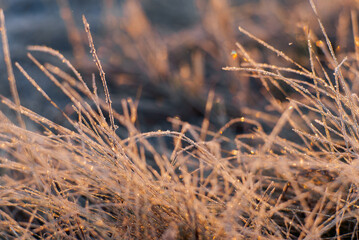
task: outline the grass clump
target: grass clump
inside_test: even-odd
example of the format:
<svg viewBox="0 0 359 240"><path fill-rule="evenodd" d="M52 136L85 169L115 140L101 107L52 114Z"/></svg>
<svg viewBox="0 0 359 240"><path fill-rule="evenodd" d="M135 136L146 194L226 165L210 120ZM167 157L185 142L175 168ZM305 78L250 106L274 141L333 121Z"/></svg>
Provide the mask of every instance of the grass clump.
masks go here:
<svg viewBox="0 0 359 240"><path fill-rule="evenodd" d="M240 32L270 51L282 61L284 65L260 63L238 42L235 55L243 61L237 66L223 69L242 72L247 77L259 79L269 92L266 96L268 103L267 112L243 108L246 116L233 119L216 131L210 131L208 115L213 107L215 91L209 92L205 111L207 115L200 128L175 118L169 119L176 130L170 130L141 133L137 126L137 107L142 103L129 98L121 100L122 114L113 109L105 74L95 48L87 21L83 18L91 52L99 72L105 95L104 100L97 94L97 85L94 74L91 88L71 63L60 52L44 46L30 46L28 57L70 100L75 114L71 116L54 102L18 62L14 64L38 91L58 110L69 123L68 127L56 123L24 107L20 103L13 77L2 12L1 25L4 52L14 101L2 96L2 102L17 113L19 125L0 111L0 237L6 239L247 239L314 239L325 238L358 239L358 176L359 100L355 91L357 84L357 45L354 52L339 58L321 22L317 17L323 36L321 40L306 27L309 66L308 70L280 51L241 28ZM66 65L70 74L53 65L42 63L34 56L39 52L53 55ZM226 134L234 124L245 124L250 131L234 135ZM30 131L24 125L30 121L39 125L39 131ZM274 89L282 94L281 100L272 93ZM315 5L310 1L315 15L318 15ZM351 18L356 27L356 19L354 13Z"/></svg>

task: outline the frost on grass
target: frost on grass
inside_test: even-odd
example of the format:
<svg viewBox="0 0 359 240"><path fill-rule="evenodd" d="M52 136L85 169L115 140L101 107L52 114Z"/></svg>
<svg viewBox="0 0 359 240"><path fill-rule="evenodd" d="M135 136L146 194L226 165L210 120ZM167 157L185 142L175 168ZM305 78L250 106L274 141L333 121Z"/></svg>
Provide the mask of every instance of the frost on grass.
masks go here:
<svg viewBox="0 0 359 240"><path fill-rule="evenodd" d="M20 105L11 68L8 67L14 102L2 96L2 103L17 112L19 125L0 112L0 238L43 239L229 239L317 239L323 237L357 238L359 152L358 97L352 89L355 84L357 73L357 53L349 53L345 59L338 59L319 18L325 44L319 44L323 51L327 51L325 64L319 58L313 45L314 35L308 30L309 70L302 66L280 51L240 28L241 32L270 50L291 67L283 67L256 62L241 44L237 42L238 57L246 60L238 67L228 67L224 70L241 71L261 80L264 86L274 85L287 97L282 103L269 94L270 107L280 113L275 115L258 111L248 111L248 116L233 119L216 132L209 131L206 118L201 127L190 125L177 118L169 119L179 130L142 133L135 127L137 103L129 99L122 101L122 115L113 110L103 71L85 18L83 18L92 54L99 71L105 92L104 101L98 95L94 76L91 89L79 73L61 53L45 46L29 46L29 52L45 52L58 58L72 73L67 73L55 66L40 62L30 53L29 58L71 101L77 117L67 115L41 88L18 62L16 66L30 82L71 124L70 129L60 125ZM234 140L223 135L232 124L245 124L253 126L254 131L237 135ZM43 131L33 132L26 129L23 122L25 118L39 125ZM0 17L4 52L8 54L4 19L1 11ZM210 111L215 94L210 92L205 112ZM123 138L117 134L115 124L127 132ZM171 144L161 145L151 139L163 139ZM273 126L270 131L264 131L263 122ZM11 66L10 55L5 54L6 65ZM292 90L296 94L287 94L283 86Z"/></svg>

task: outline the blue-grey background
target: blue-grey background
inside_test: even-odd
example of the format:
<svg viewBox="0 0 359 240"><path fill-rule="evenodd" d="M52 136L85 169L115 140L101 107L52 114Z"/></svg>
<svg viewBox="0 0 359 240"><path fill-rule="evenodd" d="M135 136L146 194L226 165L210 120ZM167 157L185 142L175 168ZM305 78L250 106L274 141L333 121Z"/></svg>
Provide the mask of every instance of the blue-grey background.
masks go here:
<svg viewBox="0 0 359 240"><path fill-rule="evenodd" d="M241 116L241 106L245 104L251 106L264 104L262 98L256 98L261 86L251 82L247 92L252 89L251 99L244 101L241 91L243 86L238 76L225 72L221 68L230 64L225 58L226 54L230 56L231 48L236 49L235 42L239 41L253 51L255 55L260 56L262 50L250 40L239 33L236 26L240 25L255 35L277 47L287 51L291 57L306 57L305 52L298 55L298 51L303 51L303 46L294 41L305 41L299 33L301 21L308 23L316 22L307 0L295 1L267 0L263 1L237 0L228 1L227 16L217 17L205 14L211 9L206 6L217 1L196 0L143 0L139 2L156 35L164 44L168 44L171 72L176 73L179 65L187 61L191 64L191 55L193 51L200 51L204 59L205 83L203 92L192 95L182 89L176 90L173 85L154 81L144 74L142 70L125 62L116 64L110 62L109 55L116 52L116 46L105 50L103 55L99 52L109 83L115 109L121 112L120 99L127 97L135 98L139 87L143 87L139 110L141 123L144 130L150 130L168 128L167 116L180 116L183 120L200 125L205 114L204 109L209 89L215 89L218 96L224 103L217 106L211 119L216 128L232 118ZM91 73L98 73L91 60L81 66L75 61L65 24L60 13L60 4L62 0L0 0L0 6L4 11L12 61L20 63L58 105L63 109L69 104L68 100L34 65L26 56L28 45L45 45L60 51L63 55L73 62L85 79L89 79ZM110 46L109 39L115 34L106 28L106 19L108 11L120 20L125 14L122 7L125 1L95 0L69 0L69 6L77 28L83 35L82 15L85 15L90 25L96 48L101 50L103 46ZM22 105L61 123L62 119L61 114L49 104L19 72L14 66L15 75ZM332 1L318 0L317 2L323 22L327 24L336 24L335 16L344 12L348 4L338 0ZM0 67L0 94L11 98L5 65L1 56ZM129 86L117 86L114 75L125 73L136 83ZM226 17L231 20L226 24L221 23L223 33L210 32L212 25ZM43 54L33 53L42 62L49 62L59 66L63 66L53 57ZM180 32L186 33L193 42L181 42ZM89 60L90 55L88 46L84 37L83 46ZM105 7L110 1L113 5L110 10ZM166 78L167 83L175 78L171 75ZM318 26L312 24L313 29L318 31ZM259 60L269 60L258 56ZM172 46L179 42L177 48ZM7 109L2 105L0 109ZM225 116L218 117L221 113Z"/></svg>

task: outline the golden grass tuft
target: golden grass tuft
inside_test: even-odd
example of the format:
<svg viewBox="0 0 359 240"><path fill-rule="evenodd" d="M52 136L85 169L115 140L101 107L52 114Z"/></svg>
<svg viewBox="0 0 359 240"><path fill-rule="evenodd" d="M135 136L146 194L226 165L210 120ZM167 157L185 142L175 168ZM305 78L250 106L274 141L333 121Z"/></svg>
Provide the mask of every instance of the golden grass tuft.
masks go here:
<svg viewBox="0 0 359 240"><path fill-rule="evenodd" d="M21 106L12 72L2 9L0 13L0 23L6 63L14 101L2 96L2 103L17 112L19 125L0 111L0 238L5 239L269 239L358 239L359 129L359 99L354 89L357 85L358 48L339 58L318 15L315 4L310 1L322 33L321 38L305 27L309 60L308 69L274 47L240 27L239 31L264 48L268 49L283 65L258 62L244 46L237 42L236 56L242 61L223 69L241 73L249 79L258 78L270 92L275 88L286 97L282 101L272 94L266 94L269 111L242 108L246 115L231 120L221 128L214 132L209 129L209 117L215 97L214 91L209 92L202 126L195 126L173 117L169 121L178 129L141 133L137 126L137 100L125 99L121 100L122 114L113 108L104 72L93 41L86 18L83 18L91 53L98 69L106 98L99 97L94 74L90 87L69 60L56 50L43 46L30 46L28 57L70 100L75 114L70 115L56 104L18 62L14 64L38 91L60 112L71 126L65 127ZM34 56L39 51L57 57L67 68L68 73L53 65L42 63ZM242 133L225 135L233 124L246 124L252 130ZM170 75L168 67L160 68L156 65L148 75ZM29 131L24 124L29 121L40 126L38 131ZM147 55L140 60L146 62L145 69L151 69ZM196 88L202 86L204 76L199 76ZM151 34L150 25L146 25L146 37ZM137 4L126 6L135 12ZM352 20L355 27L356 15L353 9ZM141 30L132 29L135 34L144 34ZM153 41L150 48L157 48Z"/></svg>

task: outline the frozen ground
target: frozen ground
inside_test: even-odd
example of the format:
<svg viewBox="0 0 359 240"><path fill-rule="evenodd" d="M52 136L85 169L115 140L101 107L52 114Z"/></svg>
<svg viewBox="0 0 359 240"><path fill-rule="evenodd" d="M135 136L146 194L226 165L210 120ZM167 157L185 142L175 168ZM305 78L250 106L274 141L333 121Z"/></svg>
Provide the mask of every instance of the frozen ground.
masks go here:
<svg viewBox="0 0 359 240"><path fill-rule="evenodd" d="M73 60L73 49L70 43L65 24L60 13L59 1L15 0L0 0L0 7L4 9L7 30L12 60L14 62L19 62L29 73L60 106L65 107L69 102L59 91L31 62L26 55L28 45L45 45L60 51L68 59ZM151 23L161 36L165 37L183 30L190 29L201 22L199 12L193 0L177 1L146 0L141 2L144 11ZM83 26L81 16L85 15L91 25L91 31L94 36L96 47L100 48L106 41L105 37L112 33L106 33L104 25L106 10L104 6L107 1L77 1L70 1L70 7L77 26L81 31ZM53 119L60 118L59 113L51 107L18 70L14 69L21 101L23 105ZM165 107L163 103L158 107L146 98L141 106L144 118L150 121L144 125L157 125L149 128L157 128L166 122L166 116L175 114L168 111L174 106ZM177 110L184 111L185 118L190 121L201 122L195 118L201 117L204 105L203 101L199 106L190 107L188 112L182 109L184 106L182 102ZM140 83L128 93L128 89L117 90L115 85L111 89L113 99L120 99L124 97L134 97ZM3 95L10 96L4 63L1 61L1 75L0 88ZM122 1L114 1L114 7L110 12L120 18ZM149 97L156 95L169 99L171 95L161 90L152 89ZM46 62L54 62L54 64L59 65L55 59L46 55L35 53L35 56ZM108 78L111 82L111 72L118 73L120 68L107 66L104 60L104 69L109 69ZM92 68L81 68L80 72L86 76L97 70ZM189 50L185 50L185 55L189 55ZM173 105L170 98L168 105ZM82 45L88 50L86 43ZM219 65L217 71L221 71ZM124 90L125 96L121 95Z"/></svg>
<svg viewBox="0 0 359 240"><path fill-rule="evenodd" d="M57 1L19 0L0 0L0 7L4 9L8 37L11 54L13 62L19 62L30 74L61 107L64 107L68 102L66 98L60 94L58 89L52 85L48 79L36 68L26 56L28 45L45 45L60 51L63 55L69 59L73 59L73 50L68 37L65 24L60 14L60 9ZM195 8L193 1L174 1L170 3L163 1L153 0L151 1L142 1L143 7L152 23L163 33L175 32L187 28L199 21L198 13ZM83 26L81 16L85 15L89 22L95 39L96 47L101 47L104 41L104 1L84 1L78 0L69 2L75 22L80 30ZM36 111L51 117L57 117L56 112L15 68L15 73L20 96L22 104ZM8 96L10 95L5 69L5 65L1 61L1 79L0 84L1 94ZM121 15L121 5L124 1L115 1L116 8L111 10L112 14ZM50 62L54 60L53 58L39 54L36 56ZM86 69L80 69L83 74L89 74ZM88 51L88 47L84 44L86 51Z"/></svg>
<svg viewBox="0 0 359 240"><path fill-rule="evenodd" d="M287 44L296 36L296 27L288 19L303 18L310 13L308 1L274 1L228 1L231 7L228 13L229 24L220 22L227 16L206 16L208 8L198 9L199 5L205 6L209 2L188 0L176 1L144 0L140 2L146 15L159 38L168 49L170 65L170 75L166 77L165 84L159 84L141 68L141 63L132 64L125 60L121 62L111 62L120 52L113 44L116 34L106 29L106 19L108 12L119 19L125 14L121 9L125 1L70 0L70 7L76 26L83 35L83 46L89 58L89 50L83 30L82 15L86 16L90 24L92 33L107 75L115 109L121 110L120 100L125 97L135 98L139 88L142 88L141 103L139 107L139 114L143 130L151 130L170 127L167 121L168 116L179 116L184 120L200 126L203 116L209 89L215 88L217 96L225 102L217 107L225 110L218 119L212 119L217 128L230 119L242 115L239 106L250 104L258 104L258 100L247 100L243 97L246 93L244 82L230 73L222 72L222 67L232 63L227 61L231 51L235 47L235 41L248 41L240 36L236 26L243 26L257 36L269 41L276 46ZM13 62L19 62L61 108L65 108L69 101L59 91L34 65L26 56L28 45L45 45L60 51L63 55L72 61L86 79L90 79L90 73L97 73L95 66L87 63L80 67L73 58L73 47L70 43L65 23L61 17L59 1L41 0L0 0L0 6L4 10L11 54ZM192 95L172 84L183 63L188 61L191 66L191 59L196 51L202 56L204 67L204 84L202 92ZM22 104L52 119L60 119L61 114L49 104L15 68L15 74ZM0 62L0 93L6 96L10 96L4 63ZM43 61L62 66L55 58L43 54L35 53L36 57ZM130 86L117 84L116 76L122 75L127 74L132 82ZM324 21L325 14L330 15L332 10L326 4L322 4ZM111 9L105 9L105 5L113 1ZM253 88L257 89L258 85L251 83ZM219 29L213 26L219 22ZM288 15L288 11L296 13Z"/></svg>

